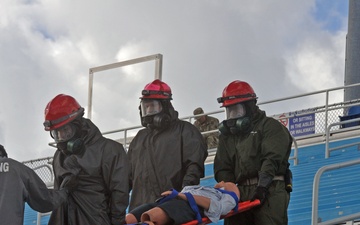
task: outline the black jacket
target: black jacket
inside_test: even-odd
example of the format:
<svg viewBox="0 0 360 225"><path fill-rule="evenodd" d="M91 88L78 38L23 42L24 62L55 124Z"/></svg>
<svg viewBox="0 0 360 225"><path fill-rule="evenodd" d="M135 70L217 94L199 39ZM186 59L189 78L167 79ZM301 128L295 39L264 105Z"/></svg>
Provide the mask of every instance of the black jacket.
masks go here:
<svg viewBox="0 0 360 225"><path fill-rule="evenodd" d="M179 191L186 185L194 185L199 184L200 178L204 176L204 162L208 154L206 144L201 134L197 128L190 123L178 119L178 115L175 110L172 115L172 121L170 126L163 130L159 130L146 128L139 131L131 143L129 147L128 155L130 163L130 183L132 191L129 209L131 210L137 206L145 203L154 202L160 195L164 191L174 188Z"/></svg>
<svg viewBox="0 0 360 225"><path fill-rule="evenodd" d="M88 119L82 118L82 125L86 130L87 135L83 138L85 145L85 152L81 155L76 155L77 161L80 167L79 182L77 189L71 193L68 200L68 204L63 206L52 213L49 224L64 225L86 225L95 224L99 225L118 224L123 224L128 203L129 197L128 192L128 162L126 154L122 144L106 138L102 136L98 128ZM59 150L57 150L54 156L53 166L55 175L54 187L58 188L64 174L68 173L71 169L64 166L64 160L68 157Z"/></svg>
<svg viewBox="0 0 360 225"><path fill-rule="evenodd" d="M0 157L0 224L23 225L25 201L34 210L45 213L53 210L66 200L67 195L65 190L55 191L47 188L45 184L32 169L12 159Z"/></svg>

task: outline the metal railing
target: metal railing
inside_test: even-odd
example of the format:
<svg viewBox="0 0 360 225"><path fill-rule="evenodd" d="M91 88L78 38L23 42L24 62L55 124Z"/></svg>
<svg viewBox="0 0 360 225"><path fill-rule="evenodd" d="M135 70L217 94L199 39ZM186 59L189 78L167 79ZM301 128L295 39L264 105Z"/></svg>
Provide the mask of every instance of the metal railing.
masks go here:
<svg viewBox="0 0 360 225"><path fill-rule="evenodd" d="M330 156L330 152L333 151L356 145L359 145L360 143L360 142L356 142L349 144L331 148L329 146L331 131L330 131L332 127L355 122L359 122L360 120L360 118L355 118L357 119L352 119L335 123L330 124L327 129L326 132L325 152L325 158L329 158ZM359 125L358 125L354 127L356 128L354 129L359 129ZM350 128L353 129L355 128ZM351 129L346 129L349 130Z"/></svg>
<svg viewBox="0 0 360 225"><path fill-rule="evenodd" d="M300 116L304 116L315 113L315 130L313 134L300 136L293 136L294 144L293 146L294 150L294 154L290 158L296 166L298 163L298 152L299 141L310 139L314 137L324 137L332 131L340 130L339 116L343 116L347 109L352 106L360 105L360 99L353 100L348 102L333 103L329 104L330 100L329 97L331 92L354 87L360 86L360 83L334 88L298 95L261 102L256 105L263 106L270 105L270 104L297 99L301 101L301 98L306 97L313 96L321 94L325 94L325 105L315 107L301 110L296 110L286 113L273 114L272 117L280 121L287 120ZM105 132L102 135L116 135L120 134L117 138L113 138L124 145L124 148L127 149L136 132L143 127L139 125ZM208 112L200 115L208 115L217 116L222 113L222 117L225 118L225 113L224 109ZM192 123L195 117L193 115L180 118L180 119L188 121ZM55 141L48 144L53 147L56 147ZM328 131L328 124L333 124ZM216 130L209 132L217 132ZM280 115L285 115L281 117ZM123 133L122 138L121 133Z"/></svg>
<svg viewBox="0 0 360 225"><path fill-rule="evenodd" d="M354 165L360 164L360 159L356 159L358 160L354 160L341 163L333 164L321 167L317 172L315 175L313 185L312 209L312 225L333 225L338 224L343 222L360 218L360 209L359 212L351 215L341 217L331 220L319 223L318 220L318 202L319 190L320 178L322 174L326 171L338 169Z"/></svg>
<svg viewBox="0 0 360 225"><path fill-rule="evenodd" d="M297 116L301 116L306 115L313 113L317 114L316 117L315 126L316 126L314 135L317 136L325 135L328 124L334 123L339 121L339 116L343 116L343 112L349 107L357 105L360 105L360 99L354 100L353 101L336 103L329 104L329 93L332 91L336 91L342 89L358 86L360 86L360 82L359 84L357 84L335 88L299 95L283 98L273 100L264 102L259 102L258 105L260 106L283 101L296 99L307 96L312 96L321 93L326 95L325 105L307 109L305 110L295 110L286 114L289 114L278 119L279 114L280 115L284 113L277 114L270 116L275 118L280 121L281 120L293 118ZM112 134L122 132L124 132L124 137L117 140L127 141L122 144L129 144L128 140L132 141L128 134L131 130L143 128L139 126L132 127L110 131L102 134ZM202 114L200 115L215 115L220 113L224 115L225 110L218 110ZM179 119L190 121L188 122L193 122L195 116L191 115ZM311 135L304 136L299 136L295 137L296 142L297 141L302 139L311 137ZM332 130L338 130L341 128L339 127L332 127ZM225 115L222 116L225 118Z"/></svg>
<svg viewBox="0 0 360 225"><path fill-rule="evenodd" d="M36 225L41 225L41 221L42 217L49 215L51 215L52 212L42 213L38 212L37 215L37 220Z"/></svg>

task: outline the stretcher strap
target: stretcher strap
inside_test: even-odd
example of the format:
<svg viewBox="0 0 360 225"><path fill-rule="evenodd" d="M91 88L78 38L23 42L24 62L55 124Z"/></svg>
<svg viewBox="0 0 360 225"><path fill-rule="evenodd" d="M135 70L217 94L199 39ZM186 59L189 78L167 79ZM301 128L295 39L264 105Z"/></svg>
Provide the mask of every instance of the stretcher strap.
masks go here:
<svg viewBox="0 0 360 225"><path fill-rule="evenodd" d="M170 200L176 197L177 195L178 197L178 192L174 189L170 189L170 191L172 191L170 195L165 196L165 197L160 199L159 202L159 204L163 204L162 203Z"/></svg>
<svg viewBox="0 0 360 225"><path fill-rule="evenodd" d="M193 194L188 193L184 193L187 198L188 202L190 206L194 212L196 216L196 218L199 224L203 223L202 222L202 218L199 211L198 207L194 198L192 195Z"/></svg>
<svg viewBox="0 0 360 225"><path fill-rule="evenodd" d="M237 212L238 210L238 205L237 205L239 201L238 197L237 196L235 193L235 192L224 190L225 189L216 188L217 190L223 193L228 194L234 198L235 202L235 207L233 208L234 212Z"/></svg>

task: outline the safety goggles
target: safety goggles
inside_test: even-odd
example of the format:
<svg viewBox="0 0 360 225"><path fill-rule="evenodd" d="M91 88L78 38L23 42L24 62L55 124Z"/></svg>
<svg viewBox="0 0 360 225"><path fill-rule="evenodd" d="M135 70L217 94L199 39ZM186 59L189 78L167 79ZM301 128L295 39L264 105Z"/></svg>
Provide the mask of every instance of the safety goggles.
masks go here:
<svg viewBox="0 0 360 225"><path fill-rule="evenodd" d="M69 123L57 129L53 130L50 131L51 136L55 141L57 143L61 142L65 142L69 140L74 137L74 136L76 132L76 128L74 124Z"/></svg>
<svg viewBox="0 0 360 225"><path fill-rule="evenodd" d="M160 101L155 99L143 99L141 102L141 109L142 117L154 115L160 113L162 110L162 106Z"/></svg>
<svg viewBox="0 0 360 225"><path fill-rule="evenodd" d="M246 115L246 109L244 104L240 103L226 107L226 113L227 119L231 119L238 118L242 117Z"/></svg>

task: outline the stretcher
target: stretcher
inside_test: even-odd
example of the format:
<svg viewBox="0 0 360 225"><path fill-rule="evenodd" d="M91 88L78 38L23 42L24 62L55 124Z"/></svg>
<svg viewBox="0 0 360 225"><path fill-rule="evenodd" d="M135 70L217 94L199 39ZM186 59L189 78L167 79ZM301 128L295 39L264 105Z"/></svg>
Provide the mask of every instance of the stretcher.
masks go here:
<svg viewBox="0 0 360 225"><path fill-rule="evenodd" d="M260 201L258 200L256 200L252 202L249 201L241 202L238 204L238 211L236 212L233 211L235 210L230 211L228 214L221 216L221 219L223 219L234 215L248 210L256 206L260 205ZM199 220L194 220L181 224L184 225L195 225L199 224L198 221ZM203 217L202 220L202 224L206 224L211 223L211 220L206 217Z"/></svg>

